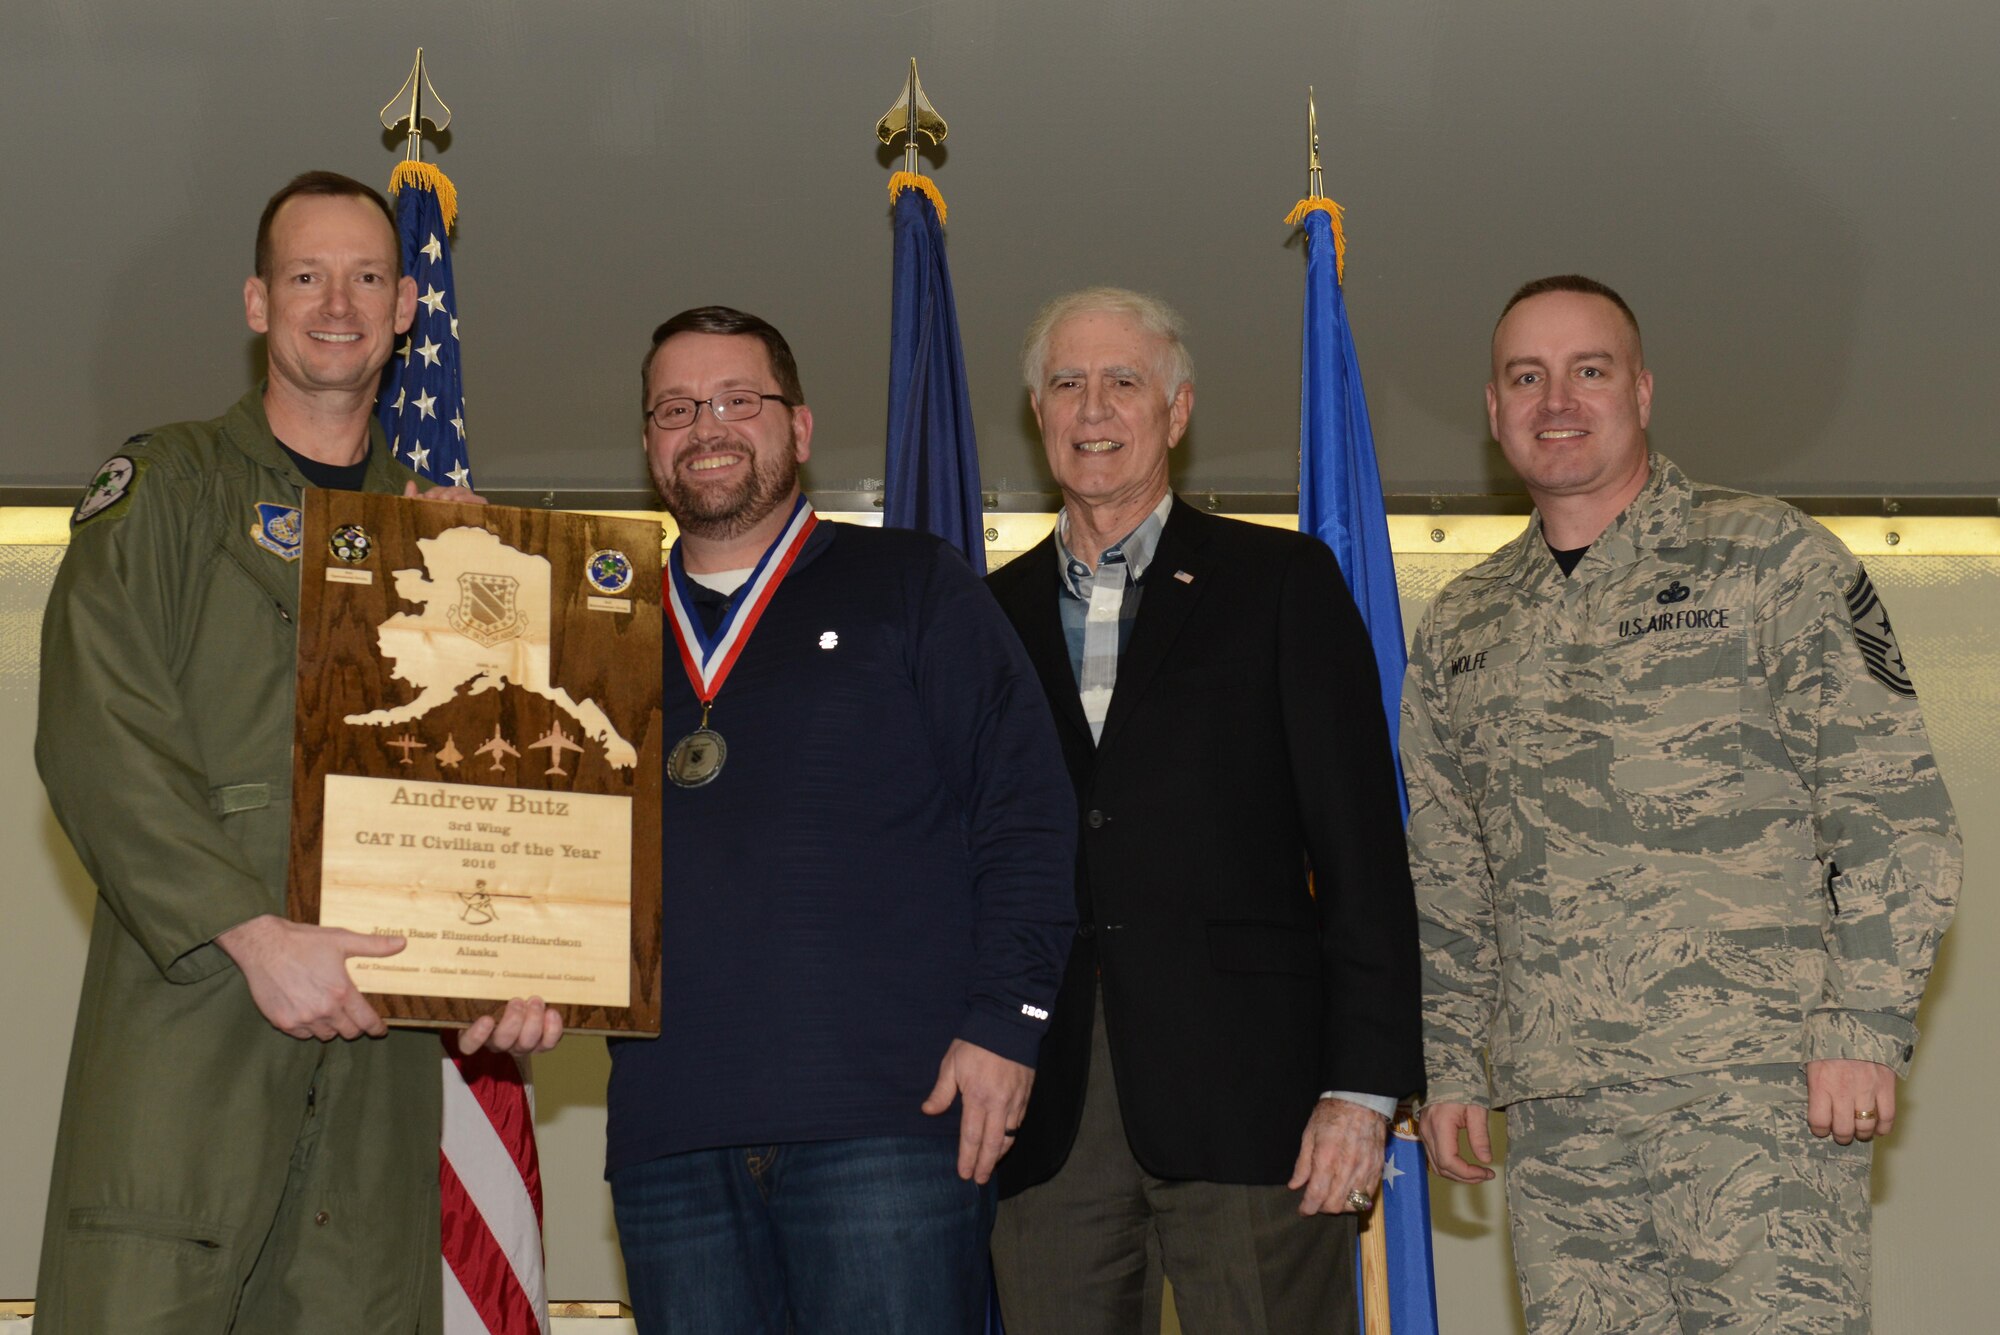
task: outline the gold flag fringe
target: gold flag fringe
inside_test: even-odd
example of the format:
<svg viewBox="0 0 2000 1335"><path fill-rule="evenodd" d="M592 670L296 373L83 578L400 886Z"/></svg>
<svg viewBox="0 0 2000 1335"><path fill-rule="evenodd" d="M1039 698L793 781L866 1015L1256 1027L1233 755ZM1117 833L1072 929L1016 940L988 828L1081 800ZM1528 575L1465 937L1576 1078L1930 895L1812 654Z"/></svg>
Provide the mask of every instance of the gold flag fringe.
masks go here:
<svg viewBox="0 0 2000 1335"><path fill-rule="evenodd" d="M1301 224L1309 213L1316 211L1323 212L1329 215L1332 233L1336 248L1337 280L1344 282L1344 263L1347 246L1343 224L1343 208L1330 199L1322 196L1310 196L1299 201L1284 220L1287 225L1294 226Z"/></svg>
<svg viewBox="0 0 2000 1335"><path fill-rule="evenodd" d="M457 213L456 188L436 165L426 162L405 160L397 165L390 180L388 192L392 199L404 185L413 185L431 190L438 198L443 223L448 232L454 227Z"/></svg>
<svg viewBox="0 0 2000 1335"><path fill-rule="evenodd" d="M892 204L903 189L918 189L927 196L936 210L941 224L946 222L947 212L945 203L934 182L926 176L905 171L896 171L889 180L888 189Z"/></svg>

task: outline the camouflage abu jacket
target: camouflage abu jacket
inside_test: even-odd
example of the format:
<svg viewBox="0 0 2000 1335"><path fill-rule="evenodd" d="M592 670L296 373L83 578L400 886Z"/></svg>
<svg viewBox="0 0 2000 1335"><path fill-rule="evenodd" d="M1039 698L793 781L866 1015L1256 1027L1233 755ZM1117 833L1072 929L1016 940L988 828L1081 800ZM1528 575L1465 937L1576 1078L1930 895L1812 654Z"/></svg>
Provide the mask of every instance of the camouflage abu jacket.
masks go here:
<svg viewBox="0 0 2000 1335"><path fill-rule="evenodd" d="M1962 877L1960 836L1894 636L1863 567L1834 536L1795 509L1771 499L1694 484L1656 453L1647 485L1566 579L1548 551L1539 524L1445 588L1416 633L1402 706L1402 753L1411 797L1410 845L1422 926L1429 1098L1494 1106L1642 1079L1735 1066L1846 1057L1878 1061L1905 1075L1916 1038L1915 1012Z"/></svg>

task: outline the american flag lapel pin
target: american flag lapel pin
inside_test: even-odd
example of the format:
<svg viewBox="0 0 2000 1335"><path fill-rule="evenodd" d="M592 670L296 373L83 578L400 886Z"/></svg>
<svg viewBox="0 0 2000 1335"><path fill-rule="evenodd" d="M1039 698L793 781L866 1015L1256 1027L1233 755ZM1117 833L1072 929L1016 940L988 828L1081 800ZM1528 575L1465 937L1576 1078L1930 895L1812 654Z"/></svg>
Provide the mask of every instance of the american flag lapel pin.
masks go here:
<svg viewBox="0 0 2000 1335"><path fill-rule="evenodd" d="M1173 578L1185 584L1191 584L1194 578L1192 574L1184 570L1175 570Z"/></svg>

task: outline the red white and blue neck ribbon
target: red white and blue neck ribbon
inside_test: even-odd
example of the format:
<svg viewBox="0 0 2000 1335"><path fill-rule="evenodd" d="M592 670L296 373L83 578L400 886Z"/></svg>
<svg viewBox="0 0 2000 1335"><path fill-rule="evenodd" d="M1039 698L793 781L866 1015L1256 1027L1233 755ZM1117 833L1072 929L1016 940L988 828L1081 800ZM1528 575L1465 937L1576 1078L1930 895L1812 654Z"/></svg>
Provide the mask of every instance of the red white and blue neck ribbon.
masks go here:
<svg viewBox="0 0 2000 1335"><path fill-rule="evenodd" d="M785 528L764 552L740 593L711 634L694 608L694 582L685 569L679 541L670 555L665 601L683 668L700 702L705 706L713 701L775 593L818 523L816 513L802 493Z"/></svg>

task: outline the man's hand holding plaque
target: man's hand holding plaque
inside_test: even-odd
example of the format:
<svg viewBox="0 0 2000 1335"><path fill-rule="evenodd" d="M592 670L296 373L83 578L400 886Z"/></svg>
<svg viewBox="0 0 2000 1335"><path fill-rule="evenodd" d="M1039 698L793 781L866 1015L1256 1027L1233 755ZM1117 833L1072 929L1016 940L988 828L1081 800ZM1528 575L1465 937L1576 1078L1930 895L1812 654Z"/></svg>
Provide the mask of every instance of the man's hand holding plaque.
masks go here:
<svg viewBox="0 0 2000 1335"><path fill-rule="evenodd" d="M400 952L406 945L400 937L366 935L342 929L293 922L271 915L260 915L216 936L216 942L230 957L244 977L254 1003L273 1027L295 1038L348 1039L386 1034L386 1025L354 985L346 965L351 957L382 957Z"/></svg>
<svg viewBox="0 0 2000 1335"><path fill-rule="evenodd" d="M512 998L501 1012L481 1017L461 1032L458 1041L459 1052L467 1056L483 1047L520 1056L551 1050L563 1036L564 1028L560 1009L546 1005L540 997Z"/></svg>

